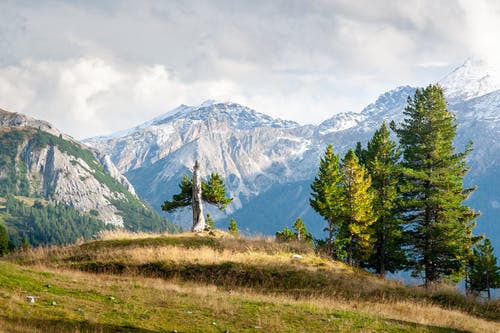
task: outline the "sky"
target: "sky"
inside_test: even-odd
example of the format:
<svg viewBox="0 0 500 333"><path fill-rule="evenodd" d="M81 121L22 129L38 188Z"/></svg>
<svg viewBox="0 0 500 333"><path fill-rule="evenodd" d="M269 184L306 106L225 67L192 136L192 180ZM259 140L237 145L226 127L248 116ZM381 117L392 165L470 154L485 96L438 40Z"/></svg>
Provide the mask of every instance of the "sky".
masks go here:
<svg viewBox="0 0 500 333"><path fill-rule="evenodd" d="M317 124L340 112L359 112L381 94L402 85L424 86L438 81L471 56L491 62L500 62L500 2L493 0L404 0L328 0L175 1L77 0L69 1L1 0L0 5L0 108L46 120L78 139L107 134L135 126L183 104L197 105L208 99L236 102L272 116L296 121L303 124Z"/></svg>

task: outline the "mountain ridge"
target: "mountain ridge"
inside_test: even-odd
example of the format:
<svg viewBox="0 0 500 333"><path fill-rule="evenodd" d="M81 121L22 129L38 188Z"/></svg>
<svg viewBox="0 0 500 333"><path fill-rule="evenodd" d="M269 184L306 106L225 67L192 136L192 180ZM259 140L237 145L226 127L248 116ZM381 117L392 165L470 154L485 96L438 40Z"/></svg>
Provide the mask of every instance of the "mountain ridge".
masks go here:
<svg viewBox="0 0 500 333"><path fill-rule="evenodd" d="M206 176L211 170L220 173L226 181L230 192L235 198L235 203L221 223L226 223L229 216L242 219L241 224L251 232L274 233L297 217L290 214L301 214L316 233L320 233L324 223L308 206L309 186L317 170L319 159L327 144L332 143L336 153L342 154L350 147L354 147L357 141L366 142L383 121L397 123L403 120L408 97L412 97L417 87L401 86L382 94L357 114L353 112L336 114L319 125L261 126L239 128L225 118L217 118L218 112L216 104L194 107L185 107L184 111L203 110L204 119L198 114L181 118L168 118L155 126L144 127L131 137L114 138L110 140L88 140L84 142L108 153L121 171L128 177L138 190L156 209L177 190L177 185L184 173L189 173L195 159L199 159ZM495 231L494 220L500 214L494 203L500 200L491 184L496 184L496 168L500 168L499 161L494 157L500 155L498 144L498 131L500 107L500 90L473 90L477 94L454 95L458 87L467 88L471 77L470 70L456 69L453 76L449 76L444 87L449 100L449 109L457 115L458 130L455 142L458 151L462 151L469 140L475 141L475 148L467 160L473 169L466 179L467 185L477 182L481 184L479 189L468 202L483 212L480 231ZM278 207L284 205L282 197L290 196L294 184L296 190L288 207ZM247 112L244 107L239 106L239 112ZM477 74L479 81L485 76ZM470 69L472 65L465 63L466 67ZM244 206L252 207L251 211Z"/></svg>
<svg viewBox="0 0 500 333"><path fill-rule="evenodd" d="M54 210L75 216L73 211L62 206L68 206L91 219L79 219L93 224L95 228L98 224L92 222L97 219L105 226L125 228L131 230L159 230L165 226L164 221L144 202L138 197L132 185L118 170L109 157L100 151L86 146L64 134L47 122L21 114L0 110L0 178L0 196L7 201L11 208L0 211L0 217L4 217L11 232L27 236L38 244L50 239L65 242L59 235L46 235L44 239L37 239L36 235L28 234L34 232L31 223L37 223L37 230L42 231L50 226L42 224L56 223ZM14 196L25 197L40 203L20 209L21 202L16 202ZM69 228L85 228L85 226L71 224ZM44 205L49 205L55 207L45 209ZM41 204L40 200L44 200L47 204ZM67 223L62 217L61 223ZM25 215L31 210L31 215Z"/></svg>

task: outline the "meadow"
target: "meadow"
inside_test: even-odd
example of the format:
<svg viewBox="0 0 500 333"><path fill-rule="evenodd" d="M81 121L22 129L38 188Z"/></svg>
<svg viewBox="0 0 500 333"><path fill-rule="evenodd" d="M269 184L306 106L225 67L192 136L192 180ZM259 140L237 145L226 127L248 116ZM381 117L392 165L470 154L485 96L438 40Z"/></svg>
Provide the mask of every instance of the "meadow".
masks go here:
<svg viewBox="0 0 500 333"><path fill-rule="evenodd" d="M11 254L0 261L0 332L496 332L500 331L500 304L499 300L488 302L468 298L456 291L454 286L442 284L429 288L407 286L397 281L388 281L317 254L309 246L298 243L282 243L266 237L233 237L226 233L161 235L106 232L98 240L73 245L34 248ZM28 300L27 296L34 296L34 304Z"/></svg>

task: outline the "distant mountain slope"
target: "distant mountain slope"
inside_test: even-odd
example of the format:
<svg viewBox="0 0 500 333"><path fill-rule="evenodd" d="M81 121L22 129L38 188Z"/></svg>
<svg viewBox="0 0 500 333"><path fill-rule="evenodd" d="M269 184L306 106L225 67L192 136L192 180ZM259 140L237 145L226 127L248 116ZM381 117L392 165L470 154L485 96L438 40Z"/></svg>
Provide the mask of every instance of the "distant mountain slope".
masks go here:
<svg viewBox="0 0 500 333"><path fill-rule="evenodd" d="M100 220L103 225L126 228L130 230L163 230L166 226L165 221L161 218L136 196L133 186L128 181L116 168L109 157L96 150L92 150L63 134L49 124L20 114L0 110L0 196L5 198L10 195L34 198L45 201L49 204L60 204L70 206L78 212L91 216L93 220ZM12 209L18 213L18 220L24 218L29 224L29 216L24 214L26 210ZM15 217L7 215L6 219L19 227Z"/></svg>
<svg viewBox="0 0 500 333"><path fill-rule="evenodd" d="M320 158L327 144L332 143L336 152L343 154L358 141L365 143L382 122L401 122L408 97L413 95L416 88L404 86L385 93L359 113L344 113L335 115L318 126L303 125L270 118L238 104L209 102L196 107L182 106L150 122L112 136L89 139L86 143L109 154L121 172L125 173L140 194L159 210L160 204L178 190L177 186L183 174L190 172L195 159L200 159L205 175L216 170L223 176L235 201L229 210L225 222L229 216L234 216L242 228L251 232L272 233L292 223L298 216L302 216L310 228L319 235L325 223L309 207L310 184L317 170ZM462 151L469 140L474 141L474 150L469 157L469 163L472 169L465 182L470 185L478 184L479 188L472 196L469 202L471 206L482 211L483 215L479 220L477 232L488 232L489 237L494 238L495 247L500 251L500 229L496 222L500 217L499 177L500 135L500 91L495 90L495 71L489 72L489 66L478 66L468 61L442 81L449 98L449 108L457 115L458 129L456 141L457 149ZM189 224L189 215L184 213L184 223ZM491 85L482 84L486 76ZM178 215L176 221L181 221L182 217Z"/></svg>

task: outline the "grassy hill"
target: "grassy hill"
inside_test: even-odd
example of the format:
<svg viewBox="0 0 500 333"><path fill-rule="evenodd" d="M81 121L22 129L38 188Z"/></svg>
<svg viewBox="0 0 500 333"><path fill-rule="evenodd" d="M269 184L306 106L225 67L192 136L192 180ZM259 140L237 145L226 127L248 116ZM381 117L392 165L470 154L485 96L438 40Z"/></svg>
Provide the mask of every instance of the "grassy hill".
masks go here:
<svg viewBox="0 0 500 333"><path fill-rule="evenodd" d="M418 287L406 287L396 281L385 281L366 273L316 255L311 249L301 244L275 242L271 239L249 238L235 238L219 231L215 236L190 234L170 235L130 235L115 233L96 241L61 247L42 247L12 254L0 261L0 332L225 332L362 332L369 331L394 332L500 332L500 303L468 300L450 287L442 286L428 291ZM34 303L29 302L27 296L35 296Z"/></svg>

